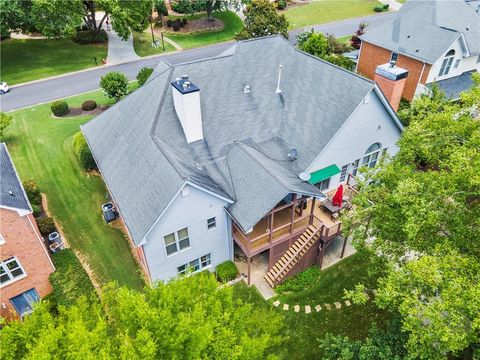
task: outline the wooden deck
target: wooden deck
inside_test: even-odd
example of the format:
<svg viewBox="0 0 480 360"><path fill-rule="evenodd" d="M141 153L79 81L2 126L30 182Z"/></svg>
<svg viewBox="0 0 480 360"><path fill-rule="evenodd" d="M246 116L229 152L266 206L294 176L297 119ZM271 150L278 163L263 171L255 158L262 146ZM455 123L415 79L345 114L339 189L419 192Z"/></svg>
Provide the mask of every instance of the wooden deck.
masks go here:
<svg viewBox="0 0 480 360"><path fill-rule="evenodd" d="M249 234L244 234L235 224L233 228L233 237L236 242L242 249L247 256L250 257L268 249L275 245L299 236L307 229L309 225L313 225L319 229L322 229L321 238L326 241L341 233L341 221L333 217L322 209L318 201L311 200L307 200L305 209L301 210L301 204L295 206L295 211L292 222L292 208L285 205L284 208L274 213L272 230L270 233L270 216L267 216L258 223ZM314 206L313 213L311 207Z"/></svg>

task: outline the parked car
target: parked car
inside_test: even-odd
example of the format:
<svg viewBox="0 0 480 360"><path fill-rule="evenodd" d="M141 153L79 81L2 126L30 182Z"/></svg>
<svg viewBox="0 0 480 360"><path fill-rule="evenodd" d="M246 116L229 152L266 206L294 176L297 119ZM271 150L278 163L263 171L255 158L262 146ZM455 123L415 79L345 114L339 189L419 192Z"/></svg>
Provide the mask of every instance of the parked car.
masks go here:
<svg viewBox="0 0 480 360"><path fill-rule="evenodd" d="M7 83L5 82L0 82L0 95L2 95L7 92L9 91L9 87Z"/></svg>

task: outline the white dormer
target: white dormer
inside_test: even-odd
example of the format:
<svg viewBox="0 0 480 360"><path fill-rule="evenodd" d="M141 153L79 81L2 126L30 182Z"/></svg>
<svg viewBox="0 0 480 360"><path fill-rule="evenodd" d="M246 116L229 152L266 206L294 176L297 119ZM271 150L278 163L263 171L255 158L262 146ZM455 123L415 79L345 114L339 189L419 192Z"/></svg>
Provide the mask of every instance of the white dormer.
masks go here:
<svg viewBox="0 0 480 360"><path fill-rule="evenodd" d="M201 110L200 99L200 89L195 85L189 81L188 76L184 75L181 79L179 77L171 83L175 110L182 126L187 142L191 143L198 140L203 140L203 134Z"/></svg>

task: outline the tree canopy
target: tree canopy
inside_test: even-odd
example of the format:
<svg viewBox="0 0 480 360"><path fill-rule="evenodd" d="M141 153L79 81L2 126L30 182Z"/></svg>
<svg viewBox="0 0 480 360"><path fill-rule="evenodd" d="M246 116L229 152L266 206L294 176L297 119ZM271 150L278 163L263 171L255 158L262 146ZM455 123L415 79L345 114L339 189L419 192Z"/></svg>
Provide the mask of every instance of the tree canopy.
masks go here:
<svg viewBox="0 0 480 360"><path fill-rule="evenodd" d="M51 316L45 303L39 304L33 313L20 322L15 321L5 326L0 332L0 347L3 359L30 358L137 359L196 359L200 358L229 359L262 359L266 357L266 348L278 344L281 318L269 307L258 308L233 298L231 286L219 288L214 276L208 273L202 273L197 275L175 280L165 285L161 283L151 288L146 288L143 293L109 284L104 288L100 301L89 302L83 297L72 307L59 306L59 316Z"/></svg>
<svg viewBox="0 0 480 360"><path fill-rule="evenodd" d="M379 169L365 172L359 186L360 192L354 199L354 211L344 221L358 245L381 256L383 260L387 260L386 275L379 281L376 298L377 305L402 315L402 329L409 334L408 346L409 354L415 358L438 359L451 355L470 353L480 342L480 280L479 276L480 250L480 109L480 74L474 74L474 88L461 95L460 101L452 102L441 96L417 99L403 115L409 118L409 124L398 143L399 153Z"/></svg>
<svg viewBox="0 0 480 360"><path fill-rule="evenodd" d="M288 22L283 14L281 15L277 14L274 3L273 3L268 0L254 0L249 4L247 5L245 15L245 27L240 33L236 35L236 40L242 40L261 37L270 35L279 34L288 39Z"/></svg>
<svg viewBox="0 0 480 360"><path fill-rule="evenodd" d="M122 0L31 0L27 1L13 0L1 0L2 11L0 17L2 36L7 36L9 31L31 31L35 29L48 37L72 37L78 28L84 25L91 31L98 33L109 15L111 19L113 28L123 39L127 39L132 31L144 31L148 26L153 4L152 0L138 0L134 1ZM97 18L97 11L100 7L103 12L102 18Z"/></svg>

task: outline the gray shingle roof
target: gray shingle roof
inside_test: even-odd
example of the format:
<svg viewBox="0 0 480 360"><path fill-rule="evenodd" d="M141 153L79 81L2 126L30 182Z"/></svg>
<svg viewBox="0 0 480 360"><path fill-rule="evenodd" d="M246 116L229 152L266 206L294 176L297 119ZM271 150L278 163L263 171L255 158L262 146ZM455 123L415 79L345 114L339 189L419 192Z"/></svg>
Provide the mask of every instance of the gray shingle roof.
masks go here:
<svg viewBox="0 0 480 360"><path fill-rule="evenodd" d="M431 84L437 84L440 89L445 93L447 97L453 100L458 100L460 93L471 88L474 84L472 79L472 75L475 71L469 71L457 76L443 80L437 81Z"/></svg>
<svg viewBox="0 0 480 360"><path fill-rule="evenodd" d="M395 51L426 62L432 64L439 59L446 50L463 34L471 54L480 54L480 16L463 0L410 0L404 4L395 17L376 27L367 30L361 39L390 50Z"/></svg>
<svg viewBox="0 0 480 360"><path fill-rule="evenodd" d="M84 126L83 130L106 182L117 203L135 242L139 242L186 180L234 201L228 210L236 222L245 230L253 226L274 206L290 192L323 196L316 188L298 180L298 174L307 168L375 84L368 80L297 50L281 37L270 37L237 43L232 50L218 57L175 66L160 63L147 83L120 102ZM188 144L174 108L170 81L185 74L200 90L204 140ZM275 94L279 64L284 66L281 84L282 95ZM287 160L287 154L294 146L300 155L296 161ZM252 91L245 95L243 89L247 83Z"/></svg>
<svg viewBox="0 0 480 360"><path fill-rule="evenodd" d="M5 143L1 143L0 146L0 206L1 206L23 210L32 211L31 207L26 195L22 184L19 178L12 161Z"/></svg>

